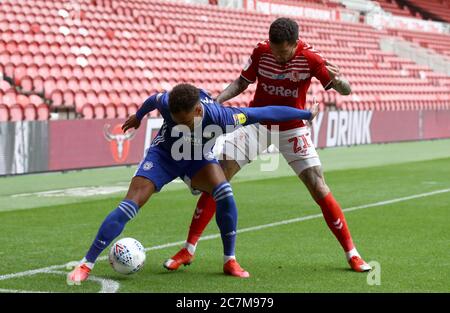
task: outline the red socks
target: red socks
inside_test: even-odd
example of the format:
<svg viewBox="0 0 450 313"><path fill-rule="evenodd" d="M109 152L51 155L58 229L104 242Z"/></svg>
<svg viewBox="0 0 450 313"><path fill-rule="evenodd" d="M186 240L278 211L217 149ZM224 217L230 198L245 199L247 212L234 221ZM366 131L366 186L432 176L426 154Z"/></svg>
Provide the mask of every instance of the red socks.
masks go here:
<svg viewBox="0 0 450 313"><path fill-rule="evenodd" d="M203 192L198 201L197 206L192 219L188 235L187 242L195 246L200 238L204 230L214 215L216 208L216 203L213 197L207 193Z"/></svg>
<svg viewBox="0 0 450 313"><path fill-rule="evenodd" d="M354 246L344 215L340 206L330 191L324 198L317 201L317 202L321 208L322 212L328 226L342 246L345 252L352 250ZM204 192L200 197L198 201L196 210L194 213L191 223L187 240L187 242L195 246L200 238L204 230L213 217L216 210L216 204L212 196Z"/></svg>
<svg viewBox="0 0 450 313"><path fill-rule="evenodd" d="M317 202L321 208L324 217L328 226L342 246L345 252L347 252L354 248L352 240L344 215L340 206L333 196L330 191L324 198L317 201Z"/></svg>

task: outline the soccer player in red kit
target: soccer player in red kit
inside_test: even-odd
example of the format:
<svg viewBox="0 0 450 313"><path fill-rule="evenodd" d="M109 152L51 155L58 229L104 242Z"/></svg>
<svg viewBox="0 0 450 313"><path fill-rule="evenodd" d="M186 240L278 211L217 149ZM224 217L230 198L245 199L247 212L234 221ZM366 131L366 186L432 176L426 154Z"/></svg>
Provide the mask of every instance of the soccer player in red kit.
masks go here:
<svg viewBox="0 0 450 313"><path fill-rule="evenodd" d="M252 83L257 82L257 86L253 101L249 104L251 108L276 104L304 109L307 91L313 77L318 79L325 90L332 88L342 95L349 95L351 91L348 81L341 75L337 66L330 63L308 44L299 40L298 24L294 20L280 17L271 24L269 32L269 40L258 43L239 78L229 85L217 98L217 102L222 103L240 94ZM258 132L264 131L275 133L279 137L278 149L299 178L306 186L312 197L321 208L325 221L341 245L351 268L359 273L372 269L361 257L356 249L349 231L348 226L341 208L325 182L319 157L311 139L310 129L301 121L287 121L289 122L257 124L246 126L226 136L221 164L228 181L244 166L258 155L249 155L251 150L258 154L267 149L270 142L258 141ZM182 265L190 264L193 259L197 243L203 231L214 215L216 205L213 198L208 193L203 193L198 202L191 224L185 247L163 264L168 270L176 270ZM273 129L276 124L278 130Z"/></svg>

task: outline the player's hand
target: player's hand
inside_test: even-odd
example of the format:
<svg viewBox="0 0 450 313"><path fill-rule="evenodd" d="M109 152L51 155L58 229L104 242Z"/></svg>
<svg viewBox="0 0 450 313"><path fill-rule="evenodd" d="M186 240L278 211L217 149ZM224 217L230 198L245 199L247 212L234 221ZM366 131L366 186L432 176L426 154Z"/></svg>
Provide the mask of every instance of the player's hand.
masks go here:
<svg viewBox="0 0 450 313"><path fill-rule="evenodd" d="M312 105L311 103L308 108L312 115L310 120L306 122L306 123L308 127L312 127L312 120L318 115L319 111L319 101L318 103L315 97L313 97Z"/></svg>
<svg viewBox="0 0 450 313"><path fill-rule="evenodd" d="M336 90L339 94L344 95L349 95L351 92L351 88L349 83L343 76L338 66L327 61L326 62L326 68L332 81L332 88Z"/></svg>
<svg viewBox="0 0 450 313"><path fill-rule="evenodd" d="M137 129L140 127L141 121L137 118L135 114L132 114L122 126L122 129L124 133L129 129L133 128Z"/></svg>
<svg viewBox="0 0 450 313"><path fill-rule="evenodd" d="M332 81L334 82L338 80L339 80L339 76L341 75L340 70L338 66L327 61L326 62L326 68Z"/></svg>

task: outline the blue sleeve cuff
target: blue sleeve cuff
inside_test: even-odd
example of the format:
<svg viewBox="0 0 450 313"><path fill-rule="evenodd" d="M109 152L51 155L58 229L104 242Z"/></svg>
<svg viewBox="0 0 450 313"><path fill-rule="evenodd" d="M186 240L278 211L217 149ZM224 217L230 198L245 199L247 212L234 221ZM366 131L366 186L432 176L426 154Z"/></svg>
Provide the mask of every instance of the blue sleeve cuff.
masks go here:
<svg viewBox="0 0 450 313"><path fill-rule="evenodd" d="M136 113L136 117L138 120L142 120L146 113L141 111L140 108Z"/></svg>

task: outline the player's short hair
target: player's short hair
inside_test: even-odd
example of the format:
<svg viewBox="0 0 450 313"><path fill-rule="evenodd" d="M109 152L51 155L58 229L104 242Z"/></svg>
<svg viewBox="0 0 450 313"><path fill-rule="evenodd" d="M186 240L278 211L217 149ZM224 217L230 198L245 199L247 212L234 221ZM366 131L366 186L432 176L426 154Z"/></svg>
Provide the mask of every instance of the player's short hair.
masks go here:
<svg viewBox="0 0 450 313"><path fill-rule="evenodd" d="M178 84L170 91L169 96L169 109L171 113L187 112L191 112L199 101L200 96L199 89L192 85L188 84Z"/></svg>
<svg viewBox="0 0 450 313"><path fill-rule="evenodd" d="M286 42L293 44L298 40L299 36L299 27L297 23L293 19L287 18L277 18L271 25L269 31L269 39L271 43L278 44Z"/></svg>

